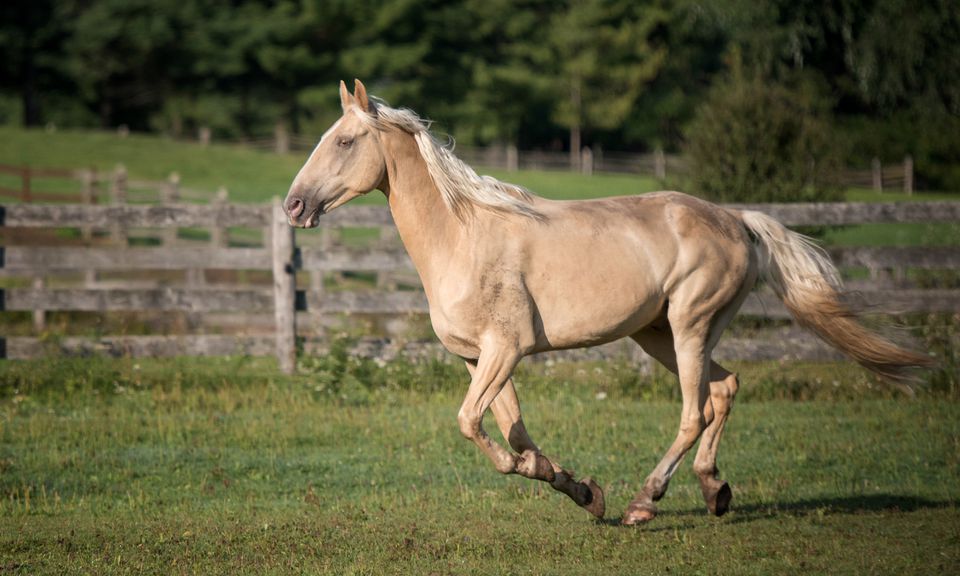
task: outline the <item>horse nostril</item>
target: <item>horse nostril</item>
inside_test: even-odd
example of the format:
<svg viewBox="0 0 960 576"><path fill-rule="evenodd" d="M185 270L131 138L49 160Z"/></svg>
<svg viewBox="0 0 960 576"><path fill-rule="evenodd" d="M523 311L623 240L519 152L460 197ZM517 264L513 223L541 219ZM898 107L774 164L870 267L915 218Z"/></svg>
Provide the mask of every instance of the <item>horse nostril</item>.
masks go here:
<svg viewBox="0 0 960 576"><path fill-rule="evenodd" d="M299 216L303 212L304 208L304 202L299 198L292 198L287 203L287 211L290 217L295 218Z"/></svg>

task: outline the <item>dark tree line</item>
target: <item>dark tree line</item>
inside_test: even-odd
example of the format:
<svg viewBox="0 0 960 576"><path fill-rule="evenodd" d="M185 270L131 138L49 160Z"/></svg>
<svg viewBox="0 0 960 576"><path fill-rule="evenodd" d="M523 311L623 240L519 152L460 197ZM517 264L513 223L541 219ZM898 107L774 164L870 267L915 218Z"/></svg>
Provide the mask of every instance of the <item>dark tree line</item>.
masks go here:
<svg viewBox="0 0 960 576"><path fill-rule="evenodd" d="M359 76L373 93L427 114L463 142L511 142L523 148L572 148L595 143L607 149L680 149L698 136L690 131L698 109L724 115L722 88L755 83L792 94L822 120L845 160L915 154L919 171L937 185L960 188L960 11L954 0L796 0L700 2L692 0L58 0L6 0L0 8L0 122L30 126L116 127L189 137L205 126L224 139L270 134L279 123L294 133L317 135L337 114L336 82Z"/></svg>

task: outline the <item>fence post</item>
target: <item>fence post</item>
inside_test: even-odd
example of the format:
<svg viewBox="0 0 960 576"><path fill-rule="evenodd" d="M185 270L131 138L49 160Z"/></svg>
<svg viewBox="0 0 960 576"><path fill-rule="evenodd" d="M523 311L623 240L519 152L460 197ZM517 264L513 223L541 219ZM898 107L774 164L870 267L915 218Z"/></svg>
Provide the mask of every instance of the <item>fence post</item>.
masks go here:
<svg viewBox="0 0 960 576"><path fill-rule="evenodd" d="M88 169L81 172L81 202L86 205L90 205L96 203L96 194L95 190L96 184L96 174L95 169ZM81 226L81 236L86 241L90 241L93 236L92 228L88 226Z"/></svg>
<svg viewBox="0 0 960 576"><path fill-rule="evenodd" d="M280 370L288 375L294 372L296 361L295 336L295 274L293 258L294 254L294 230L289 225L279 198L274 196L272 214L272 254L275 307L276 353Z"/></svg>
<svg viewBox="0 0 960 576"><path fill-rule="evenodd" d="M591 148L588 146L584 146L581 150L581 173L588 176L593 174L593 154Z"/></svg>
<svg viewBox="0 0 960 576"><path fill-rule="evenodd" d="M161 190L161 202L164 204L171 204L176 203L179 199L179 195L180 175L175 172L170 174L167 183ZM178 230L176 226L163 228L162 236L164 246L171 246L176 242Z"/></svg>
<svg viewBox="0 0 960 576"><path fill-rule="evenodd" d="M275 153L280 154L287 154L290 150L290 135L284 123L279 120L275 125L274 129L275 145Z"/></svg>
<svg viewBox="0 0 960 576"><path fill-rule="evenodd" d="M219 219L217 225L210 229L211 245L218 248L227 247L229 243L228 236L228 231ZM219 206L226 206L228 199L228 190L222 185L217 191L212 204Z"/></svg>
<svg viewBox="0 0 960 576"><path fill-rule="evenodd" d="M39 334L42 333L46 326L45 317L45 310L41 309L35 309L33 312L33 322L35 333ZM43 277L33 277L33 289L38 291L44 289L45 285L45 281Z"/></svg>
<svg viewBox="0 0 960 576"><path fill-rule="evenodd" d="M114 171L110 189L111 203L115 205L123 205L127 203L127 172L124 165L118 164ZM112 242L126 246L127 242L126 227L123 222L118 221L113 223L110 232Z"/></svg>
<svg viewBox="0 0 960 576"><path fill-rule="evenodd" d="M908 195L912 195L914 187L914 168L912 155L907 154L904 159L904 192Z"/></svg>
<svg viewBox="0 0 960 576"><path fill-rule="evenodd" d="M507 144L506 151L506 169L510 172L514 172L518 170L519 161L518 158L518 150L515 144Z"/></svg>
<svg viewBox="0 0 960 576"><path fill-rule="evenodd" d="M593 157L594 171L599 172L603 171L603 153L602 144L596 143L593 147Z"/></svg>
<svg viewBox="0 0 960 576"><path fill-rule="evenodd" d="M872 188L874 191L881 192L883 191L882 173L882 167L880 159L876 157L874 157L871 162L872 182Z"/></svg>
<svg viewBox="0 0 960 576"><path fill-rule="evenodd" d="M96 195L95 188L97 184L97 176L95 168L84 170L80 173L81 187L81 203L87 205L93 205L96 201ZM86 287L93 287L97 281L97 271L93 269L88 269L84 271L84 282ZM89 243L93 238L93 229L89 226L80 226L81 237L84 241Z"/></svg>
<svg viewBox="0 0 960 576"><path fill-rule="evenodd" d="M654 175L657 180L662 181L666 179L666 162L663 148L657 147L654 152Z"/></svg>

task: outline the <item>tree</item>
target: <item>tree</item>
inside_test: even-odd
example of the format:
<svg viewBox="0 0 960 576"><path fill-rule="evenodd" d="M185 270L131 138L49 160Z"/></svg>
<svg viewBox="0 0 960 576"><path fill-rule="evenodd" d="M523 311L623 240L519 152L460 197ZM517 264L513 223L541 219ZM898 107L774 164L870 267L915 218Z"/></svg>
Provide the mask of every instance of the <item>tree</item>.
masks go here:
<svg viewBox="0 0 960 576"><path fill-rule="evenodd" d="M548 43L548 27L543 24L552 15L555 4L549 0L529 0L519 3L514 0L469 0L465 6L475 24L470 30L473 45L471 79L465 98L458 133L469 133L472 140L484 142L492 140L508 142L514 145L533 145L550 137L545 135L556 128L550 123L549 109L554 78L551 73L552 51Z"/></svg>
<svg viewBox="0 0 960 576"><path fill-rule="evenodd" d="M0 4L0 52L4 53L0 61L0 86L18 93L21 122L24 126L37 126L43 122L43 91L59 88L69 81L61 58L55 57L63 51L63 42L67 35L67 19L64 9L52 0L9 0Z"/></svg>
<svg viewBox="0 0 960 576"><path fill-rule="evenodd" d="M758 76L746 78L740 68L735 67L730 77L714 86L689 127L687 150L691 164L693 190L708 198L726 202L761 202L820 201L838 199L839 188L836 184L837 158L833 151L827 124L828 108L808 87L771 83Z"/></svg>
<svg viewBox="0 0 960 576"><path fill-rule="evenodd" d="M550 24L551 32L550 38L557 66L555 116L557 122L569 129L571 166L578 166L583 130L587 128L613 129L619 126L629 114L646 83L658 73L664 62L667 49L651 44L650 37L655 28L666 21L666 12L655 5L646 5L626 0L572 0L565 10L559 11Z"/></svg>

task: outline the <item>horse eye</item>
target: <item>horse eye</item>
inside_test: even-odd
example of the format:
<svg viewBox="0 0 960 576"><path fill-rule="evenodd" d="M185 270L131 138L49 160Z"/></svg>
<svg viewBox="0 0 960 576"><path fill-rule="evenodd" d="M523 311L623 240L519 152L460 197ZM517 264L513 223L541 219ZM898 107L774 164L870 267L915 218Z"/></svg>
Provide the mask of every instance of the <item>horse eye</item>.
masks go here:
<svg viewBox="0 0 960 576"><path fill-rule="evenodd" d="M353 138L341 138L338 142L338 146L345 149L350 147L353 144L354 140Z"/></svg>

